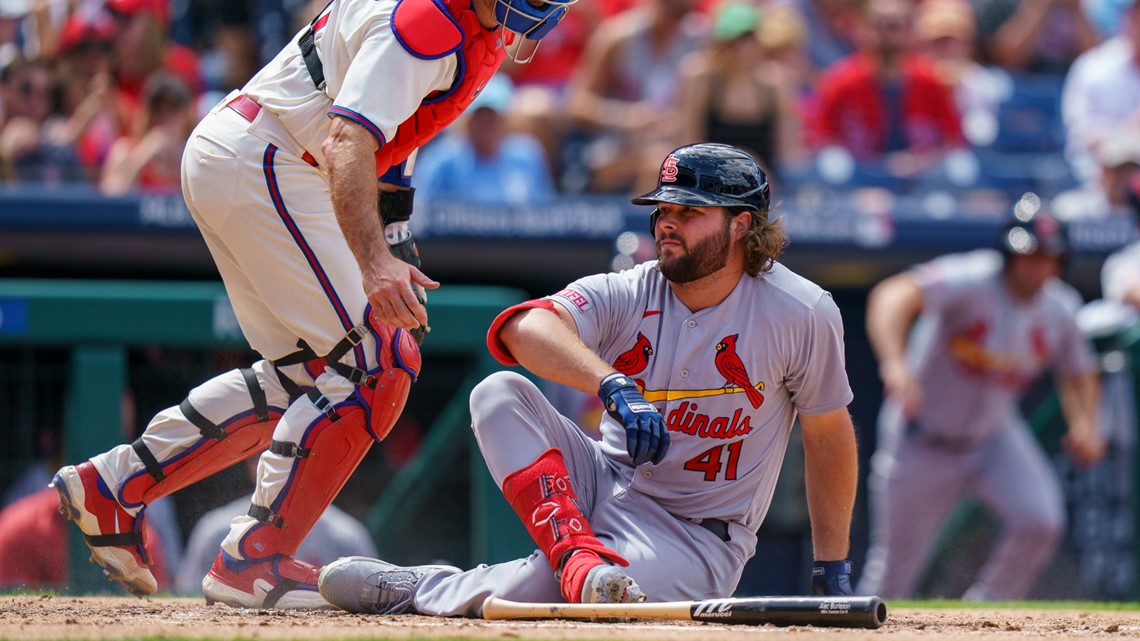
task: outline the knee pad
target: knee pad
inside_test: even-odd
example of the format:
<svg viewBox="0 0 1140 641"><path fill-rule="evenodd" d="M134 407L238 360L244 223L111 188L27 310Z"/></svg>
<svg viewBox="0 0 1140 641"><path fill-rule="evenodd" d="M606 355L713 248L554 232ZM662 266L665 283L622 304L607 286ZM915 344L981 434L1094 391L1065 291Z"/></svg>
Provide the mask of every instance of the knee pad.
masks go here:
<svg viewBox="0 0 1140 641"><path fill-rule="evenodd" d="M376 441L384 440L403 410L411 385L417 378L422 362L418 344L408 332L372 320L371 305L365 309L368 324L356 327L326 356L329 366L356 386L355 398L366 413L368 428ZM374 368L365 370L343 363L339 359L359 345L368 333L372 334L375 340Z"/></svg>

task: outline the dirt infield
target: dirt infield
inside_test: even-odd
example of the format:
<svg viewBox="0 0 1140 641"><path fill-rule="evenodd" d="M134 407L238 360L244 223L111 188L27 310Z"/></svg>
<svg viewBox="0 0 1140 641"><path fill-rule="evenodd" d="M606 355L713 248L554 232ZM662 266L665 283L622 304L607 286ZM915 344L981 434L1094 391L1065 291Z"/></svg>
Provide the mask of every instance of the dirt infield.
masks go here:
<svg viewBox="0 0 1140 641"><path fill-rule="evenodd" d="M142 600L131 597L78 597L43 595L0 596L0 639L41 641L51 639L88 639L111 640L151 638L234 639L293 639L311 641L372 638L407 639L507 639L511 640L734 641L760 638L776 641L811 641L815 639L908 641L1002 639L1017 641L1024 639L1116 638L1140 638L1140 612L1007 609L983 610L906 609L890 610L888 623L878 630L858 630L803 627L731 626L683 622L668 624L661 622L597 623L567 621L513 622L434 618L421 616L369 616L330 611L296 612L233 609L223 606L207 606L199 599L158 598Z"/></svg>

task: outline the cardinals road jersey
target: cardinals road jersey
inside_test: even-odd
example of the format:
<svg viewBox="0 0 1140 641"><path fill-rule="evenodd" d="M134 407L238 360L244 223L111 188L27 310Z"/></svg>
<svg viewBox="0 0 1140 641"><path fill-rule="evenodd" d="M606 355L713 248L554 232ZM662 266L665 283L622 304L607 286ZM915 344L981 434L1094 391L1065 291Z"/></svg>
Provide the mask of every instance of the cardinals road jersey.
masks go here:
<svg viewBox="0 0 1140 641"><path fill-rule="evenodd" d="M1023 303L1012 299L1001 277L1002 258L995 250L982 250L944 256L916 267L914 273L923 293L924 309L908 347L908 359L920 383L923 401L917 423L925 433L968 442L980 442L995 434L1008 421L1018 416L1018 402L1028 386L1048 368L1062 375L1096 371L1091 349L1075 323L1075 314L1082 298L1073 288L1059 280L1051 279L1034 299ZM884 429L897 429L898 418L893 416Z"/></svg>
<svg viewBox="0 0 1140 641"><path fill-rule="evenodd" d="M768 508L796 413L820 414L843 408L853 399L845 370L842 322L839 311L828 292L777 263L770 272L754 277L744 275L732 293L718 306L692 313L673 294L654 260L624 272L587 276L548 298L566 308L574 318L581 338L599 356L636 381L646 397L666 418L671 441L669 453L660 465L643 464L632 473L631 487L652 497L677 517L730 519L756 530ZM623 427L607 415L602 416L603 451L614 460L630 465Z"/></svg>

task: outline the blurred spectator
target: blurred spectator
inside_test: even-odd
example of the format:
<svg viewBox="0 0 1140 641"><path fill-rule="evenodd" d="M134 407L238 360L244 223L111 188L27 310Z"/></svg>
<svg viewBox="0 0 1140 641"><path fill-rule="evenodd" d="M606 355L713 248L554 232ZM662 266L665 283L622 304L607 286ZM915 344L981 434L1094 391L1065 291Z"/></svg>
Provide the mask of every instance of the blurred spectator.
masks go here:
<svg viewBox="0 0 1140 641"><path fill-rule="evenodd" d="M179 593L202 595L201 583L217 556L217 550L228 533L233 519L246 513L249 508L249 497L244 496L207 512L198 520L188 539L184 560L175 580L175 588ZM295 557L320 567L341 557L358 556L376 557L377 552L371 536L362 523L335 505L329 505L301 544ZM255 477L258 458L253 457L243 462L251 480Z"/></svg>
<svg viewBox="0 0 1140 641"><path fill-rule="evenodd" d="M179 76L195 98L203 92L197 55L187 47L170 42L168 35L168 0L106 0L106 8L116 20L117 36L115 43L115 76L121 115L125 128L129 128L142 104L146 85L151 76L161 71Z"/></svg>
<svg viewBox="0 0 1140 641"><path fill-rule="evenodd" d="M1065 155L1076 177L1083 181L1095 180L1098 168L1094 150L1099 143L1115 136L1121 125L1140 126L1140 2L1134 0L1128 10L1121 35L1108 40L1080 56L1073 64L1066 76L1061 98L1061 109L1066 131Z"/></svg>
<svg viewBox="0 0 1140 641"><path fill-rule="evenodd" d="M678 133L678 68L683 57L703 46L708 31L705 17L696 12L697 0L644 0L641 5L603 21L588 42L582 63L570 83L568 94L571 116L587 130L588 141L583 152L585 181L591 191L622 192L635 188L639 180L655 184L659 159L671 149Z"/></svg>
<svg viewBox="0 0 1140 641"><path fill-rule="evenodd" d="M1063 220L1120 218L1135 219L1140 188L1140 129L1133 127L1122 131L1102 142L1094 151L1100 169L1095 179L1075 188L1058 194L1051 203L1056 215Z"/></svg>
<svg viewBox="0 0 1140 641"><path fill-rule="evenodd" d="M715 12L711 41L705 48L685 58L681 67L680 92L682 131L675 146L700 142L717 142L745 148L762 162L767 170L778 177L782 162L799 151L800 143L799 123L794 106L794 83L783 66L766 58L757 34L761 21L760 11L754 4L733 1L723 5Z"/></svg>
<svg viewBox="0 0 1140 641"><path fill-rule="evenodd" d="M417 195L422 199L459 201L486 204L520 205L547 202L553 198L555 193L545 154L537 140L526 134L511 133L507 127L506 114L511 105L513 90L511 81L500 73L490 80L458 123L461 132L454 132L422 149L416 163L415 176Z"/></svg>
<svg viewBox="0 0 1140 641"><path fill-rule="evenodd" d="M86 176L72 146L66 141L58 141L49 136L49 119L57 113L56 96L58 87L50 66L45 62L17 58L0 71L0 173L5 179L52 184L85 180Z"/></svg>
<svg viewBox="0 0 1140 641"><path fill-rule="evenodd" d="M63 589L69 584L68 561L69 543L66 530L67 519L59 512L59 496L55 490L45 487L19 500L0 511L0 588ZM159 531L144 520L147 549L152 556L151 566L160 590L171 588L170 573L164 552L166 544Z"/></svg>
<svg viewBox="0 0 1140 641"><path fill-rule="evenodd" d="M110 148L120 134L120 125L115 105L113 86L113 46L115 34L114 22L106 12L78 12L69 18L59 36L57 66L61 97L60 111L63 117L54 125L50 134L55 140L73 145L91 183L97 183Z"/></svg>
<svg viewBox="0 0 1140 641"><path fill-rule="evenodd" d="M984 117L990 122L994 121L1001 98L1003 74L986 68L975 60L976 34L976 19L969 0L923 0L918 6L916 22L917 50L933 61L935 68L943 82L952 88L957 109L962 119L964 130L968 131L968 124L972 118Z"/></svg>
<svg viewBox="0 0 1140 641"><path fill-rule="evenodd" d="M795 0L795 5L802 16L807 29L807 48L809 59L816 70L822 70L849 56L856 51L855 37L859 29L861 0Z"/></svg>
<svg viewBox="0 0 1140 641"><path fill-rule="evenodd" d="M109 152L100 183L100 190L106 195L119 195L132 190L156 192L179 192L181 184L180 164L183 148L197 120L191 93L179 78L171 75L159 74L151 77L147 84L143 108L136 121L134 132L117 140Z"/></svg>
<svg viewBox="0 0 1140 641"><path fill-rule="evenodd" d="M981 54L984 61L1015 72L1062 73L1079 54L1098 43L1100 36L1081 9L1081 0L975 0L978 22Z"/></svg>
<svg viewBox="0 0 1140 641"><path fill-rule="evenodd" d="M861 51L837 63L825 71L819 82L820 106L816 137L822 144L841 145L858 158L866 159L889 153L888 164L895 175L912 175L937 162L947 149L963 144L959 119L951 91L940 79L932 63L914 51L913 24L914 11L908 0L869 0L861 33Z"/></svg>
<svg viewBox="0 0 1140 641"><path fill-rule="evenodd" d="M807 28L802 18L792 7L784 5L775 5L764 9L763 18L760 23L758 37L767 58L783 66L785 75L792 82L795 89L795 100L801 114L801 121L808 122L817 102L815 88L819 69L813 66L808 54L807 45Z"/></svg>
<svg viewBox="0 0 1140 641"><path fill-rule="evenodd" d="M32 5L32 0L0 0L0 68L6 65L17 57L36 57L25 52L23 32L23 26Z"/></svg>

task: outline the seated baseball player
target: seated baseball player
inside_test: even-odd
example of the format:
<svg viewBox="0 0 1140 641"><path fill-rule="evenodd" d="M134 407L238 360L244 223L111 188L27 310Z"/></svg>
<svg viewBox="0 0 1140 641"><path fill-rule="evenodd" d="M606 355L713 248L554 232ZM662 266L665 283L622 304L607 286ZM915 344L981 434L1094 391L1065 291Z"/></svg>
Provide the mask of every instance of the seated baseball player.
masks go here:
<svg viewBox="0 0 1140 641"><path fill-rule="evenodd" d="M857 477L856 439L847 407L852 395L844 369L843 331L839 310L827 292L776 262L786 241L782 226L768 219L769 187L765 174L749 154L727 145L697 144L672 151L661 164L658 188L632 201L655 207L649 219L659 259L623 272L586 276L556 294L508 308L492 323L487 346L502 364L521 365L540 377L598 395L605 407L600 442L587 437L571 420L559 414L530 380L514 372L493 373L473 390L470 401L474 434L491 473L539 548L527 558L465 571L446 566L401 567L375 559L349 556L322 568L317 585L327 601L350 612L479 616L487 596L530 602L617 602L702 599L732 595L756 543L794 420L802 421L814 547L813 592L823 595L851 595L848 538Z"/></svg>

